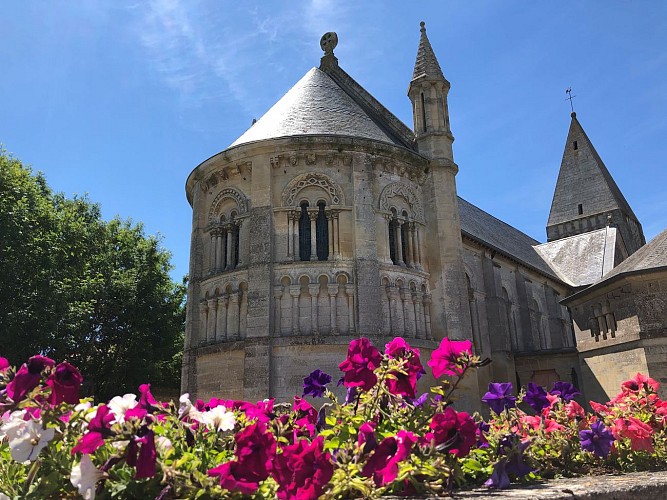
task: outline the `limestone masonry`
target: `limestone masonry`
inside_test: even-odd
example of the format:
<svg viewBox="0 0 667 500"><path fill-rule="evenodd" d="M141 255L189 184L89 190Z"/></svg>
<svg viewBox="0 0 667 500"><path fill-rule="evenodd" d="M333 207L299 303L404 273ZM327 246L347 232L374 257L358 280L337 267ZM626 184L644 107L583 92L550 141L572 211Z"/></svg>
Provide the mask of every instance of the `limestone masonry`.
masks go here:
<svg viewBox="0 0 667 500"><path fill-rule="evenodd" d="M341 69L333 52L338 38L329 32L320 41L324 53L319 68L310 69L270 110L228 148L198 165L187 179L186 193L193 210L186 333L182 390L200 398L217 397L257 400L269 397L285 400L301 392L303 378L317 367L336 377L350 340L364 335L379 347L399 335L421 349L424 363L443 337L472 340L476 354L492 357L492 363L467 380L462 405L473 408L490 381L513 381L517 387L531 381L549 386L558 379L574 383L588 399L606 400L617 392L622 381L641 371L667 385L667 230L646 245L641 225L573 113L547 227L547 243L542 244L458 197L447 97L451 85L444 76L422 25L414 72L408 90L415 121L410 129Z"/></svg>

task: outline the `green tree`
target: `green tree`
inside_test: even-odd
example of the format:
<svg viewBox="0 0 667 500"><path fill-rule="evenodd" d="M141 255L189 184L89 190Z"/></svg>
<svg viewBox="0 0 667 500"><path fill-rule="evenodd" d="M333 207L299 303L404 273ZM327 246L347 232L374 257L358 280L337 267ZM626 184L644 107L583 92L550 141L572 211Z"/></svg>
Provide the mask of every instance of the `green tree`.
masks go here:
<svg viewBox="0 0 667 500"><path fill-rule="evenodd" d="M138 385L147 382L166 389L178 389L180 376L180 356L183 339L185 286L170 280L170 254L161 247L159 239L154 236L146 236L142 225L116 218L108 222L101 218L99 206L82 197L68 198L51 190L41 174L34 174L17 159L0 150L0 353L17 365L35 353L43 353L57 360L67 359L83 371L87 391L101 399L126 391L135 392Z"/></svg>

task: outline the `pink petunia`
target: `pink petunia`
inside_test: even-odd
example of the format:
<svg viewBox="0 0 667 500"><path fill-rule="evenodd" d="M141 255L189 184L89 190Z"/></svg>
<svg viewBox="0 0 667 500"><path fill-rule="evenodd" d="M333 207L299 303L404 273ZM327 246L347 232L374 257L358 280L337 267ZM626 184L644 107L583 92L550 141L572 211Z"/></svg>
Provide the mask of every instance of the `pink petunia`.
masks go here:
<svg viewBox="0 0 667 500"><path fill-rule="evenodd" d="M462 375L467 367L463 357L472 355L472 343L470 340L458 341L452 341L445 337L442 340L438 348L432 353L431 358L428 363L432 370L435 378L439 378L444 375L453 376L457 376Z"/></svg>

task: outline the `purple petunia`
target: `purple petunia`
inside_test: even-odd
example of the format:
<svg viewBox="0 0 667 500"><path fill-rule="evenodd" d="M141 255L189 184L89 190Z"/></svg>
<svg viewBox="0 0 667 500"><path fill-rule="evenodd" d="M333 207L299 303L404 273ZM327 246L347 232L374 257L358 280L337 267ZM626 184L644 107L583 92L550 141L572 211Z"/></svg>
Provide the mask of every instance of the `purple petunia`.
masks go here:
<svg viewBox="0 0 667 500"><path fill-rule="evenodd" d="M597 421L593 423L592 422L590 430L583 430L579 432L580 442L583 449L587 451L592 452L598 456L606 458L609 453L612 443L615 440L610 430L606 428L601 421Z"/></svg>
<svg viewBox="0 0 667 500"><path fill-rule="evenodd" d="M505 383L490 383L488 392L482 397L482 401L486 403L496 414L500 414L505 408L511 408L515 407L515 402L516 398L511 394L512 390L512 385L509 381Z"/></svg>
<svg viewBox="0 0 667 500"><path fill-rule="evenodd" d="M550 393L552 395L557 395L561 397L564 401L569 401L574 399L574 397L581 394L573 385L567 382L561 381L556 381Z"/></svg>
<svg viewBox="0 0 667 500"><path fill-rule="evenodd" d="M527 386L526 394L523 400L539 413L546 407L549 405L549 401L547 397L547 393L543 387L536 384L530 381Z"/></svg>
<svg viewBox="0 0 667 500"><path fill-rule="evenodd" d="M519 477L524 476L532 472L531 468L523 462L523 453L529 445L529 441L521 442L516 434L510 434L503 437L499 444L498 455L504 455L494 466L493 472L490 478L484 483L487 487L499 489L503 489L508 487L510 483L509 474Z"/></svg>
<svg viewBox="0 0 667 500"><path fill-rule="evenodd" d="M326 385L330 383L332 379L332 377L318 369L316 369L304 379L303 388L304 388L302 396L311 395L316 398L323 396L326 390Z"/></svg>

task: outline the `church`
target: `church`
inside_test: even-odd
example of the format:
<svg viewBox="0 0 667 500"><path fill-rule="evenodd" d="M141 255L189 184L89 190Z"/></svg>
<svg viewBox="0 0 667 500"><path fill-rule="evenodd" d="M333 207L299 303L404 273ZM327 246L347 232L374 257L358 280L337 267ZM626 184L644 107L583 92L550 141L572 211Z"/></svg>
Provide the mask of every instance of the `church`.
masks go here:
<svg viewBox="0 0 667 500"><path fill-rule="evenodd" d="M199 164L187 178L186 193L193 212L182 391L199 398L219 397L250 400L272 397L284 401L301 392L304 376L318 368L336 377L350 340L364 336L380 347L398 335L420 349L424 363L443 337L472 340L476 354L493 361L466 379L462 405L474 409L490 381L511 381L518 387L533 382L550 387L557 379L574 383L588 400L606 401L618 392L621 382L641 372L659 380L667 390L667 230L646 245L641 225L573 112L546 230L547 243L539 242L459 197L447 99L450 86L437 60L422 23L414 71L407 90L414 117L412 128L404 124L342 69L334 53L338 35L327 32L319 42L324 53L319 66L310 70L270 109L226 149Z"/></svg>

